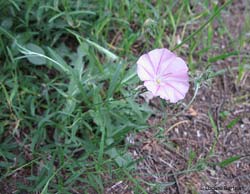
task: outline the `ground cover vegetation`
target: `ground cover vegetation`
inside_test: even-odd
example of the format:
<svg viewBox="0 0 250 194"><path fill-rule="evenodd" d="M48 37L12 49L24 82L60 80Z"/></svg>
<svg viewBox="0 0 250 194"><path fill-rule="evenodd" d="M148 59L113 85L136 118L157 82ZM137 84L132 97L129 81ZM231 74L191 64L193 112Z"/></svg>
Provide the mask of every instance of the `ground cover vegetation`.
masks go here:
<svg viewBox="0 0 250 194"><path fill-rule="evenodd" d="M210 187L216 187L219 193L227 193L229 188L241 193L249 193L250 171L249 155L250 137L250 86L249 76L250 60L249 56L250 48L250 4L247 0L233 1L209 1L137 0L133 1L97 0L48 0L0 0L0 189L0 193L91 193L201 193ZM158 98L151 99L136 73L137 61L141 55L156 48L167 48L185 60L189 70L189 90L184 100L174 103Z"/></svg>

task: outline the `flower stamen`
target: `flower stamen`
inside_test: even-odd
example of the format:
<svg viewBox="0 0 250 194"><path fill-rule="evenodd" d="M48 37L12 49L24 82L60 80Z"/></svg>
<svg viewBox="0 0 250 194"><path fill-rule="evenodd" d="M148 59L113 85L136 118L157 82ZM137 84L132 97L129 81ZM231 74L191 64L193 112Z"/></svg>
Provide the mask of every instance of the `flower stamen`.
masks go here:
<svg viewBox="0 0 250 194"><path fill-rule="evenodd" d="M159 84L161 83L161 80L158 78L156 78L156 83Z"/></svg>

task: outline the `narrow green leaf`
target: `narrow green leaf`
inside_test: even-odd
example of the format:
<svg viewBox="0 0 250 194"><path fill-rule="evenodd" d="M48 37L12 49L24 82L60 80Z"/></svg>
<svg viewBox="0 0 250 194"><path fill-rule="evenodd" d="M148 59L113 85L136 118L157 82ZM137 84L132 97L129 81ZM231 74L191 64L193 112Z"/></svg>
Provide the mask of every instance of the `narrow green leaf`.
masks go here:
<svg viewBox="0 0 250 194"><path fill-rule="evenodd" d="M236 56L240 54L238 51L233 51L235 52L230 52L219 55L208 59L208 62L212 62L211 63L215 62L219 60L223 60L227 58L232 56Z"/></svg>
<svg viewBox="0 0 250 194"><path fill-rule="evenodd" d="M83 38L83 37L79 35L75 32L69 29L67 29L67 31L74 35L78 40L82 40L85 41L90 45L94 47L98 50L100 51L98 52L104 53L109 59L113 60L117 60L119 57L113 53L102 46L91 40Z"/></svg>
<svg viewBox="0 0 250 194"><path fill-rule="evenodd" d="M179 44L173 49L173 51L180 47L192 38L197 34L203 30L212 20L213 22L213 20L221 11L222 10L228 5L232 2L232 0L228 0L230 1L225 2L221 7L217 9L211 17L202 25L195 31L187 37Z"/></svg>
<svg viewBox="0 0 250 194"><path fill-rule="evenodd" d="M215 137L218 137L218 129L216 124L210 111L209 110L208 114L210 122L212 126L213 130L215 134Z"/></svg>
<svg viewBox="0 0 250 194"><path fill-rule="evenodd" d="M103 157L105 142L105 135L106 137L105 127L101 127L100 131L101 129L101 139L99 147L98 160L99 165L101 165L103 162Z"/></svg>
<svg viewBox="0 0 250 194"><path fill-rule="evenodd" d="M56 60L56 64L54 61L54 67L64 72L70 72L72 71L72 67L71 69L69 65L68 67L68 65L61 56L56 53L53 49L48 47L49 48L47 48L50 55L55 62Z"/></svg>
<svg viewBox="0 0 250 194"><path fill-rule="evenodd" d="M123 68L121 63L118 63L116 70L113 76L110 81L110 85L107 93L108 98L112 97L113 93L114 93L116 88L117 88L121 81L120 78L120 76L122 69Z"/></svg>
<svg viewBox="0 0 250 194"><path fill-rule="evenodd" d="M234 119L226 126L228 129L234 128L233 127L239 122L240 118L240 117L238 117Z"/></svg>
<svg viewBox="0 0 250 194"><path fill-rule="evenodd" d="M105 48L94 42L88 39L85 39L87 43L88 43L96 48L101 52L103 53L109 58L113 60L117 60L118 58L118 56L113 53Z"/></svg>
<svg viewBox="0 0 250 194"><path fill-rule="evenodd" d="M6 36L10 39L14 40L15 39L13 35L11 33L0 26L0 34L2 34Z"/></svg>
<svg viewBox="0 0 250 194"><path fill-rule="evenodd" d="M241 156L233 156L231 157L226 159L219 163L219 166L223 168L238 160L241 159Z"/></svg>

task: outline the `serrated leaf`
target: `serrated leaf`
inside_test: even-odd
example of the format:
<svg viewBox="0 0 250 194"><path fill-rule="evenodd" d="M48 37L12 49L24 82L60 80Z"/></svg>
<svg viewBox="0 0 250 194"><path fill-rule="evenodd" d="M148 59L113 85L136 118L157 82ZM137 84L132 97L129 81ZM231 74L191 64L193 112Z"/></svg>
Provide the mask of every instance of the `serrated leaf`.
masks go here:
<svg viewBox="0 0 250 194"><path fill-rule="evenodd" d="M46 59L43 57L36 55L25 54L29 62L35 65L42 65L46 64ZM43 49L40 47L32 43L28 43L26 46L27 49L35 53L41 54L43 55L45 54Z"/></svg>

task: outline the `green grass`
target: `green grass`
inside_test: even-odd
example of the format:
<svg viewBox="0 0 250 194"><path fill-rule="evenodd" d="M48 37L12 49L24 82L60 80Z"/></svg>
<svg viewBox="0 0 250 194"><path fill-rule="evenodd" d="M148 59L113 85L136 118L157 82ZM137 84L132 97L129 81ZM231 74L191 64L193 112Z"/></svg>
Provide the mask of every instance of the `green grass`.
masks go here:
<svg viewBox="0 0 250 194"><path fill-rule="evenodd" d="M138 103L139 92L136 88L140 83L135 73L135 63L140 54L157 47L168 47L187 59L189 65L191 80L197 87L207 79L217 75L210 68L213 62L235 55L238 50L236 46L230 52L226 51L216 57L213 53L220 47L213 43L214 30L212 26L214 19L221 22L221 12L230 5L230 0L221 6L205 1L201 3L195 0L191 5L189 1L168 1L167 5L161 1L157 1L153 4L149 1L122 1L118 3L112 0L98 1L72 1L68 0L58 1L31 0L5 1L0 0L1 13L0 36L0 156L0 183L7 182L9 186L20 192L63 193L72 193L76 191L83 193L104 193L105 187L121 180L130 181L134 186L134 193L148 193L141 185L141 181L136 179L131 172L136 169L136 164L127 150L129 146L124 141L127 134L136 132L148 128L147 121L153 110L145 103ZM221 24L219 36L227 36L233 41L225 27ZM239 68L239 82L244 74L244 60L240 59L242 64ZM16 181L11 177L19 173L23 177ZM201 8L199 13L191 8L197 6ZM205 56L209 60L202 60Z"/></svg>

